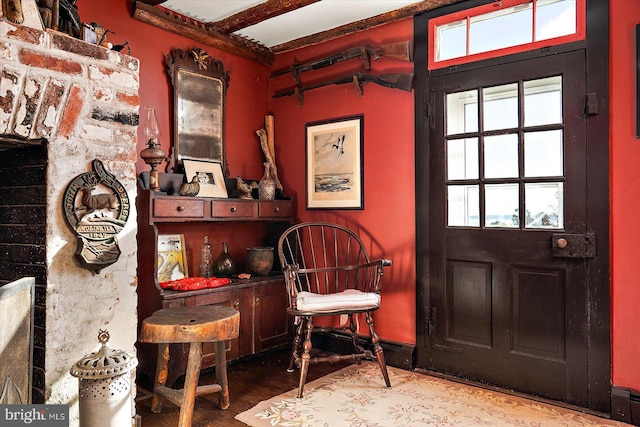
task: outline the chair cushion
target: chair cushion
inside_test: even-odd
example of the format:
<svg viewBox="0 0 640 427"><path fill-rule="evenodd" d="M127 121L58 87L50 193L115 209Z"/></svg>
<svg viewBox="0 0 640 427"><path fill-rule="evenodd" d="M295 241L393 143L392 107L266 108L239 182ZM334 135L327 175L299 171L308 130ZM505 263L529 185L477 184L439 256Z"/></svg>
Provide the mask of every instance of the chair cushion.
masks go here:
<svg viewBox="0 0 640 427"><path fill-rule="evenodd" d="M349 289L338 293L325 295L307 292L299 292L297 298L297 310L304 311L329 312L347 310L365 310L378 308L380 304L380 295L376 293L364 292L357 290Z"/></svg>

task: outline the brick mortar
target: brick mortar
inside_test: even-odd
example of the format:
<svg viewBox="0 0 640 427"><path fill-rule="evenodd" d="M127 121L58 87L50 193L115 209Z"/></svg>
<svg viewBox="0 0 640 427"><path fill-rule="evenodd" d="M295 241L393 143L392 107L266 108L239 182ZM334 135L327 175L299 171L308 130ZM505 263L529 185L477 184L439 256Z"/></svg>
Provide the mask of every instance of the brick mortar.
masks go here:
<svg viewBox="0 0 640 427"><path fill-rule="evenodd" d="M31 29L39 34L40 43L36 44L31 43L14 34L19 32L11 29L23 28L18 25L12 24L6 21L0 21L0 43L4 43L8 45L12 45L18 48L42 52L54 57L72 60L81 64L99 64L108 68L118 69L128 72L133 75L139 74L139 59L117 52L102 47L89 44L83 41L49 29L44 31ZM97 50L104 53L105 59L96 58L94 54ZM63 49L62 44L67 44L72 47L77 48L73 51ZM87 51L87 55L78 53L82 51ZM14 61L18 60L14 57Z"/></svg>
<svg viewBox="0 0 640 427"><path fill-rule="evenodd" d="M11 134L32 138L44 137L51 139L59 137L82 136L87 126L102 128L103 138L113 139L118 129L136 128L138 121L139 59L98 47L56 32L35 30L10 30L18 27L2 21L0 25L0 55L4 58L0 67L0 76L5 70L19 76L17 84L5 84L14 96L10 116L5 115L0 130L4 129ZM81 105L72 106L79 111L75 114L73 129L67 129L63 135L58 134L63 122L72 86L81 87L85 93ZM62 94L55 103L45 99L44 95L51 85L63 86ZM25 94L26 83L33 80L40 84L40 92L35 100ZM106 116L116 118L111 120L95 120L95 110L104 111ZM29 40L21 40L20 35L28 34ZM96 53L102 53L103 59L95 58ZM83 49L94 56L82 55ZM31 43L33 39L39 39L39 44ZM59 49L60 45L74 51ZM26 114L27 122L23 123Z"/></svg>

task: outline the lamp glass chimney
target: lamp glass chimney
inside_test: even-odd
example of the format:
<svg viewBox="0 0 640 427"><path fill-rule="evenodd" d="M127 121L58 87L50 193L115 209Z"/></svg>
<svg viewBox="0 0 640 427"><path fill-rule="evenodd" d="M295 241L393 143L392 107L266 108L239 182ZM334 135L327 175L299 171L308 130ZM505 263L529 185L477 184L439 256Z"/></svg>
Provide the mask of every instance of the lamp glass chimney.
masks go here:
<svg viewBox="0 0 640 427"><path fill-rule="evenodd" d="M145 136L149 139L157 139L160 133L157 118L156 120L155 109L154 107L144 107L146 110L146 121L143 130Z"/></svg>

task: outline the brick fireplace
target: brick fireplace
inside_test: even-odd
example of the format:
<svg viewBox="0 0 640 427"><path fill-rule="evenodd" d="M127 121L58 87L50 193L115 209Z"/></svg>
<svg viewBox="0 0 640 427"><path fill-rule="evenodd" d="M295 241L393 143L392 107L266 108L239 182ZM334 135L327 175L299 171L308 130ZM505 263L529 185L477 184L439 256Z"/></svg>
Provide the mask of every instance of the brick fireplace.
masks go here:
<svg viewBox="0 0 640 427"><path fill-rule="evenodd" d="M136 239L137 223L135 208L138 109L139 63L137 59L85 43L60 33L24 27L0 19L0 286L25 276L36 278L33 384L33 403L70 404L71 425L77 425L78 395L78 380L69 374L70 366L85 355L99 348L97 337L99 329L107 329L111 336L109 347L135 354L137 319ZM63 213L63 195L68 184L78 175L90 172L93 159L99 159L126 189L132 209L125 227L117 237L121 254L118 261L97 273L82 268L75 258L76 236L66 223Z"/></svg>

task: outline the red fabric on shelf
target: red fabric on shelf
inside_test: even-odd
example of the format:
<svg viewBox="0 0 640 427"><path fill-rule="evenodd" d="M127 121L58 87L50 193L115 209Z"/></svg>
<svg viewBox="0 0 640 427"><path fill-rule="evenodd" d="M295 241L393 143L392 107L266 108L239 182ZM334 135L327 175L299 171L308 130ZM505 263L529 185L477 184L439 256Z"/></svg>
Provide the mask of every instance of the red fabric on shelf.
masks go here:
<svg viewBox="0 0 640 427"><path fill-rule="evenodd" d="M171 281L161 282L159 284L162 289L167 289L181 291L186 291L219 287L231 283L231 279L227 278L219 278L213 277L209 278L199 277L192 277L190 278L184 278Z"/></svg>

